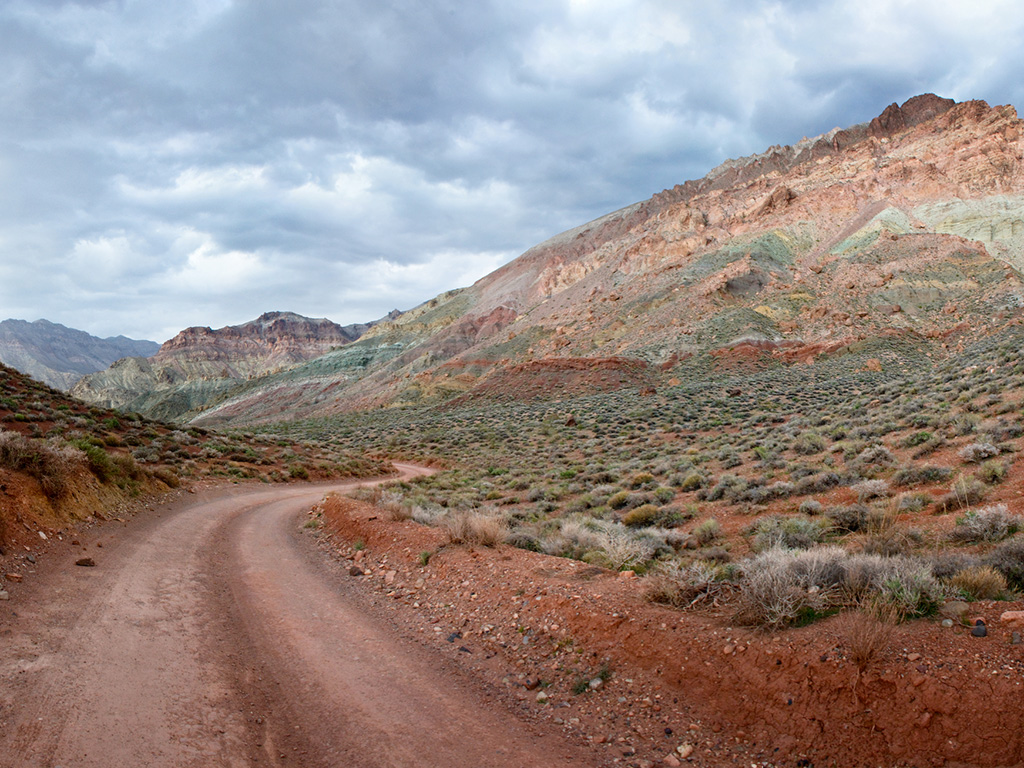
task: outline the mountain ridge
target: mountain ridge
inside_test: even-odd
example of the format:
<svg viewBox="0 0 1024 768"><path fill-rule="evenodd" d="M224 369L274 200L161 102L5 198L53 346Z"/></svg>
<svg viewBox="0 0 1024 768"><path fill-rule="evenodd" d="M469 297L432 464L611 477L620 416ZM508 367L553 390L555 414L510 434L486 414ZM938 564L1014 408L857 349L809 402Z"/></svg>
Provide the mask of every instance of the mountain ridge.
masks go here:
<svg viewBox="0 0 1024 768"><path fill-rule="evenodd" d="M159 346L156 342L131 339L125 336L102 338L43 319L30 322L14 318L0 321L0 362L53 387L66 391L82 376L103 370L120 358L136 355L152 354Z"/></svg>

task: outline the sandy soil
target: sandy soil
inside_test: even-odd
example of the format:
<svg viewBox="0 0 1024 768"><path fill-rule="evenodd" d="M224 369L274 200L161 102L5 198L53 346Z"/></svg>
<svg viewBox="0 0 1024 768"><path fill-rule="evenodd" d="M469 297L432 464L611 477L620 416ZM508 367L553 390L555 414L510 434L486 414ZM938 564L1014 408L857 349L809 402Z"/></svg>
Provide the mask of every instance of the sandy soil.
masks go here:
<svg viewBox="0 0 1024 768"><path fill-rule="evenodd" d="M497 693L432 648L402 636L366 598L365 590L334 562L317 555L313 537L301 533L301 516L329 487L312 485L266 488L237 486L204 490L118 525L93 529L50 549L21 581L8 585L11 599L0 603L0 766L104 766L398 766L421 765L470 766L598 765L591 746L566 738L552 725L512 710ZM92 557L96 567L75 566L81 557ZM405 464L403 473L423 472Z"/></svg>

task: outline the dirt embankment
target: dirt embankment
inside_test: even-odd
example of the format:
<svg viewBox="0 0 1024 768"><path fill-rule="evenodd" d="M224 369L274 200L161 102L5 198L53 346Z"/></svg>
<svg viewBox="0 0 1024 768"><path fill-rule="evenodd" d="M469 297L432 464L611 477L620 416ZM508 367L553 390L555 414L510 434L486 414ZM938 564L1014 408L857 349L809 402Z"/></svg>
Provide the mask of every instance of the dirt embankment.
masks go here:
<svg viewBox="0 0 1024 768"><path fill-rule="evenodd" d="M713 606L683 613L644 602L639 581L577 562L504 547L493 549L450 546L441 531L409 521L392 521L377 507L348 499L317 507L324 521L323 542L346 560L399 622L491 682L505 686L525 707L544 714L568 732L599 746L610 760L633 766L676 765L684 752L693 765L928 765L1017 766L1024 760L1024 645L1010 645L1011 629L998 621L1001 612L1021 609L1022 603L976 602L970 613L987 621L988 637L973 637L968 626L943 627L937 620L917 620L891 629L882 649L862 672L852 658L860 638L856 625L842 616L772 635L732 626L729 608Z"/></svg>

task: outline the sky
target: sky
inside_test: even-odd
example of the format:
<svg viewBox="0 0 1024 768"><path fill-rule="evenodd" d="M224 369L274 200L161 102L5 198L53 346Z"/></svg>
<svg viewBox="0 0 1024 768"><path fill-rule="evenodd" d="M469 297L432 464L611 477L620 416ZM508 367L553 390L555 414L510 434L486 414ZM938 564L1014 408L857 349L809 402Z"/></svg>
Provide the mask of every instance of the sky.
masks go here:
<svg viewBox="0 0 1024 768"><path fill-rule="evenodd" d="M275 309L347 323L373 320L396 308L406 310L446 290L470 284L546 238L705 173L722 161L867 120L920 92L1024 107L1024 12L1014 0L850 0L701 0L122 0L109 2L5 0L0 5L0 318L45 319L105 337L119 335L163 341L187 326L233 326Z"/></svg>

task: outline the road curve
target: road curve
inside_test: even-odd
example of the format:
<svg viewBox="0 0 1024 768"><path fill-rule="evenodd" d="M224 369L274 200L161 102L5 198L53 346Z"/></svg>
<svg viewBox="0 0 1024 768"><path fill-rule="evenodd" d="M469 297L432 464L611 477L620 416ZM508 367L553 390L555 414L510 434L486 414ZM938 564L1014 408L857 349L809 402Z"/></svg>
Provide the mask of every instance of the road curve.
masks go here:
<svg viewBox="0 0 1024 768"><path fill-rule="evenodd" d="M70 550L18 592L0 616L0 768L88 768L214 766L514 766L589 765L591 758L553 733L521 720L465 677L445 672L439 656L429 649L396 636L360 597L352 580L319 556L299 530L300 515L331 487L290 485L267 488L221 488L140 516L119 530L100 529L83 541L97 568L75 568L81 549ZM406 476L425 471L410 465L398 466Z"/></svg>

